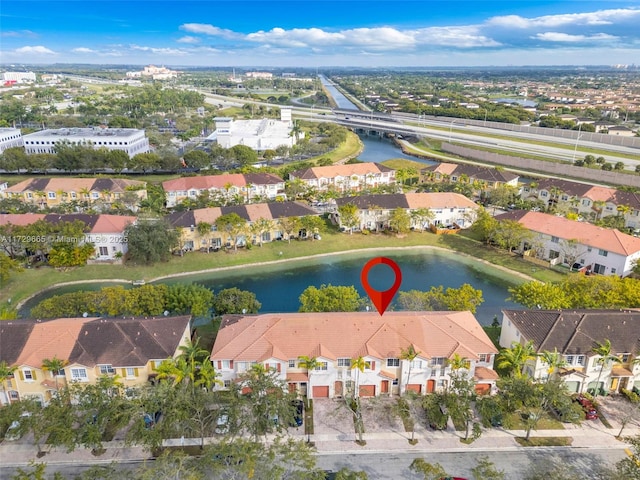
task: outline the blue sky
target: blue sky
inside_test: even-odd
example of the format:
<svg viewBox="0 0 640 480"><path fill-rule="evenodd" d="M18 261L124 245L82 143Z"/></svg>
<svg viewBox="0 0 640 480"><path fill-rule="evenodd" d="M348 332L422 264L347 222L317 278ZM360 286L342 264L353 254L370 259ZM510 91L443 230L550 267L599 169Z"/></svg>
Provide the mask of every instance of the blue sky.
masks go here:
<svg viewBox="0 0 640 480"><path fill-rule="evenodd" d="M4 64L37 63L151 64L173 66L240 66L291 67L360 66L367 67L418 66L593 65L640 64L640 0L619 1L475 0L353 1L319 0L278 1L210 0L191 1L117 0L63 1L3 0L0 12L0 62Z"/></svg>

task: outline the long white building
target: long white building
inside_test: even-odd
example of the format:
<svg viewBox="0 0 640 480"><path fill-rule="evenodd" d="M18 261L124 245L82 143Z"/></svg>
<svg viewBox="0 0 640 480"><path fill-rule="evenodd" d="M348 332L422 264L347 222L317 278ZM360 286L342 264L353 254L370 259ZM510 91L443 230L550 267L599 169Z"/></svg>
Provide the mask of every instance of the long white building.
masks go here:
<svg viewBox="0 0 640 480"><path fill-rule="evenodd" d="M48 129L23 136L25 150L27 154L46 153L55 153L55 144L63 142L67 142L73 145L79 145L92 146L96 149L103 148L110 150L123 150L131 157L141 153L146 153L150 151L149 142L145 135L145 130L124 128L110 128L93 127L89 128L76 128Z"/></svg>
<svg viewBox="0 0 640 480"><path fill-rule="evenodd" d="M0 153L4 152L8 148L20 147L24 147L23 138L20 129L12 128L0 128Z"/></svg>

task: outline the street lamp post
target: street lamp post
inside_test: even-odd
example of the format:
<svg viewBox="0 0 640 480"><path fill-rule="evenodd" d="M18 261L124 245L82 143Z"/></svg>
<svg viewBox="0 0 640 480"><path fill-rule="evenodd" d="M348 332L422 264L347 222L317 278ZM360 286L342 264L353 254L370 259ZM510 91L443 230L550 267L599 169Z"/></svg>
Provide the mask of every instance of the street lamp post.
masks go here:
<svg viewBox="0 0 640 480"><path fill-rule="evenodd" d="M575 145L574 150L572 163L575 163L578 145L579 140L581 137L581 129L582 123L579 124L578 136L577 136Z"/></svg>

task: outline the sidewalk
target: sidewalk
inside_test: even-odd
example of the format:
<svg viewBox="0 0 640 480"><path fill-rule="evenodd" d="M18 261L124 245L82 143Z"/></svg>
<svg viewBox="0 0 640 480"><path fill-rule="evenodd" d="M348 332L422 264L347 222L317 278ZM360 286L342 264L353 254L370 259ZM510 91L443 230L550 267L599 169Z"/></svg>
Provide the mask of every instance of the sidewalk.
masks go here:
<svg viewBox="0 0 640 480"><path fill-rule="evenodd" d="M419 441L414 445L409 444L411 432L365 433L363 437L367 445L361 446L355 443L356 438L355 434L319 434L310 436L310 440L314 443L319 455L339 454L380 453L393 451L412 452L437 452L514 450L534 447L522 447L516 443L515 437L525 437L525 431L508 431L500 429L491 429L483 432L482 436L468 445L460 442L465 432L447 431L416 433L414 438ZM151 458L151 454L140 447L127 447L120 441L104 443L105 452L98 456L93 455L90 450L80 448L68 453L63 449L52 449L41 458L37 458L37 449L33 444L6 442L0 443L0 463L4 466L27 466L30 462L54 464L89 463L100 464L123 461L142 461ZM555 447L587 449L591 448L624 450L629 445L616 439L617 429L606 429L602 424L585 424L581 426L569 425L563 430L540 430L531 432L531 437L549 437L554 436L573 437L572 447ZM624 436L640 435L640 428L628 428L623 432ZM294 432L290 435L295 439L306 441L308 437L300 432ZM206 443L215 443L216 439L211 439Z"/></svg>

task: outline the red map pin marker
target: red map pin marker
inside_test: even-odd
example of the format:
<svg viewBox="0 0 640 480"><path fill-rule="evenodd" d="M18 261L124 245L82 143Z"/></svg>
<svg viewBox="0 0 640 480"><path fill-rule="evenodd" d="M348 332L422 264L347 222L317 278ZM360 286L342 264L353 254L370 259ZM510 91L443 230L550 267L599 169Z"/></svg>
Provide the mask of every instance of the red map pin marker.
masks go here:
<svg viewBox="0 0 640 480"><path fill-rule="evenodd" d="M402 282L402 276L400 268L394 261L386 257L377 257L368 261L364 266L361 272L361 282L369 297L377 309L380 315L384 315L383 314L391 302ZM384 264L391 267L395 274L395 282L388 290L382 291L375 290L369 285L368 278L368 273L372 267L380 264Z"/></svg>

